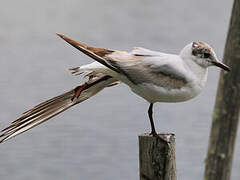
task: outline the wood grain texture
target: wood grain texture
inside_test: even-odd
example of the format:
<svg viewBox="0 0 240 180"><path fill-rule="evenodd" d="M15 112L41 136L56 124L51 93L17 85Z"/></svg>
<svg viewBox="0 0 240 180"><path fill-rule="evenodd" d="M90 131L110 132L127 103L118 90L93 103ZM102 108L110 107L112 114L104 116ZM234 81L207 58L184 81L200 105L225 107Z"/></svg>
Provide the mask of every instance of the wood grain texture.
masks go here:
<svg viewBox="0 0 240 180"><path fill-rule="evenodd" d="M231 175L232 162L234 150L235 141L237 133L238 123L239 119L240 101L240 19L239 21L240 13L240 0L235 0L232 11L232 15L227 39L225 47L224 58L224 63L230 66L231 72L227 73L222 71L219 82L218 89L212 121L212 125L210 137L209 141L208 152L206 160L205 171L205 180L229 180Z"/></svg>
<svg viewBox="0 0 240 180"><path fill-rule="evenodd" d="M139 150L140 176L140 180L176 180L176 166L175 145L175 138L173 134L168 134L163 136L167 136L170 142L166 142L159 138L157 138L147 134L142 134L140 135L139 136Z"/></svg>

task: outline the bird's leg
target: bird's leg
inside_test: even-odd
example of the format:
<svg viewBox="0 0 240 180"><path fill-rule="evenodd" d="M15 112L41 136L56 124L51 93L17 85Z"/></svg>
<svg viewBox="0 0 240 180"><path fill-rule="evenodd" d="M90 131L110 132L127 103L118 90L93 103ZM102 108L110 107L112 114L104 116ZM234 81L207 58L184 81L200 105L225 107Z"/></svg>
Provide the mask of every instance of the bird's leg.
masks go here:
<svg viewBox="0 0 240 180"><path fill-rule="evenodd" d="M151 131L150 135L155 136L153 137L159 138L164 141L168 143L169 142L168 138L169 134L157 134L157 132L156 132L154 123L152 115L153 113L153 103L150 103L149 110L148 108L148 113L150 121L151 127Z"/></svg>
<svg viewBox="0 0 240 180"><path fill-rule="evenodd" d="M153 112L153 103L150 103L150 105L148 111L149 118L151 126L151 131L150 135L152 135L156 137L157 136L158 136L155 129L153 118L152 116Z"/></svg>

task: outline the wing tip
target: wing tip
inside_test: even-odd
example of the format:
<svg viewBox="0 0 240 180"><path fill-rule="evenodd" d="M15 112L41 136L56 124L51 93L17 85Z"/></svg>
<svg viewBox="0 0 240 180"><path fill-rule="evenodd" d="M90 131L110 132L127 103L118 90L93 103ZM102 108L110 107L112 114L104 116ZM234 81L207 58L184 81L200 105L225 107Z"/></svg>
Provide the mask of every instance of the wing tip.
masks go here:
<svg viewBox="0 0 240 180"><path fill-rule="evenodd" d="M72 39L63 34L59 33L56 33L57 37L58 36L65 41L76 48L80 50L81 49L87 50L86 49L89 47L87 45L78 41Z"/></svg>
<svg viewBox="0 0 240 180"><path fill-rule="evenodd" d="M11 138L9 137L10 135L7 135L6 137L5 135L1 136L2 139L0 140L0 144L8 140L9 139ZM5 137L4 137L5 136Z"/></svg>
<svg viewBox="0 0 240 180"><path fill-rule="evenodd" d="M64 38L65 36L66 35L56 32L56 35L60 37L60 38Z"/></svg>

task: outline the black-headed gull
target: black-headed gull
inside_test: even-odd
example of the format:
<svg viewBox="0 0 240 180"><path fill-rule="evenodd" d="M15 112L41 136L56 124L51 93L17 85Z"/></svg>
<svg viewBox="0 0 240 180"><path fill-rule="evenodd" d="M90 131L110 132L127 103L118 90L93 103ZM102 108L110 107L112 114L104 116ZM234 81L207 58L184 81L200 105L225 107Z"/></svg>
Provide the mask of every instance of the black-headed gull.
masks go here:
<svg viewBox="0 0 240 180"><path fill-rule="evenodd" d="M114 86L121 82L125 83L130 87L132 91L146 100L150 103L148 113L151 125L151 135L157 136L152 116L152 110L154 102L179 102L186 101L195 97L200 93L206 83L208 71L208 67L213 66L217 66L228 72L230 68L219 61L213 49L208 44L201 42L193 42L185 46L182 50L179 55L169 54L154 51L143 48L135 48L129 52L92 47L71 39L66 36L61 34L56 34L67 42L96 61L93 63L70 69L73 74L77 75L83 73L88 77L88 81L81 85L67 92L42 103L25 112L21 117L11 123L11 125L1 131L1 142L5 141L41 123L75 105L91 97L106 87Z"/></svg>

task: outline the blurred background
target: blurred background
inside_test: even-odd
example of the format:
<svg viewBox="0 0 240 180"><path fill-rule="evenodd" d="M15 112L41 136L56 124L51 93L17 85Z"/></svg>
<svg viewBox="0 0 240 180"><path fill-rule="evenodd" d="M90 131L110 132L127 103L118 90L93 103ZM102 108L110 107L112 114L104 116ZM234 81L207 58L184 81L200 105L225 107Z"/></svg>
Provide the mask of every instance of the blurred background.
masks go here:
<svg viewBox="0 0 240 180"><path fill-rule="evenodd" d="M129 1L124 0L120 1L103 0L93 1L74 0L70 1L52 0L32 1L28 0L14 1L2 1L0 8L0 123L1 129L17 118L22 112L41 102L79 85L82 81L80 77L71 76L66 69L72 67L92 62L92 60L73 48L56 36L55 32L66 34L72 38L94 46L123 50L130 50L135 46L140 46L154 50L177 54L187 44L193 41L205 41L213 46L218 56L222 58L231 11L233 1L202 0L197 2L188 0L174 1L135 0ZM32 179L36 180L69 179L95 179L102 180L139 179L138 162L138 146L137 135L151 130L147 115L148 103L131 92L126 85L122 84L115 87L109 88L85 102L73 108L43 124L5 143L0 145L0 174L1 180L23 180ZM155 123L159 132L176 133L176 147L178 179L191 180L203 180L204 164L207 150L211 121L212 112L214 105L219 74L219 68L210 68L208 81L205 90L196 98L185 103L171 104L157 103L154 108ZM240 140L238 135L233 164L232 180L240 179Z"/></svg>

